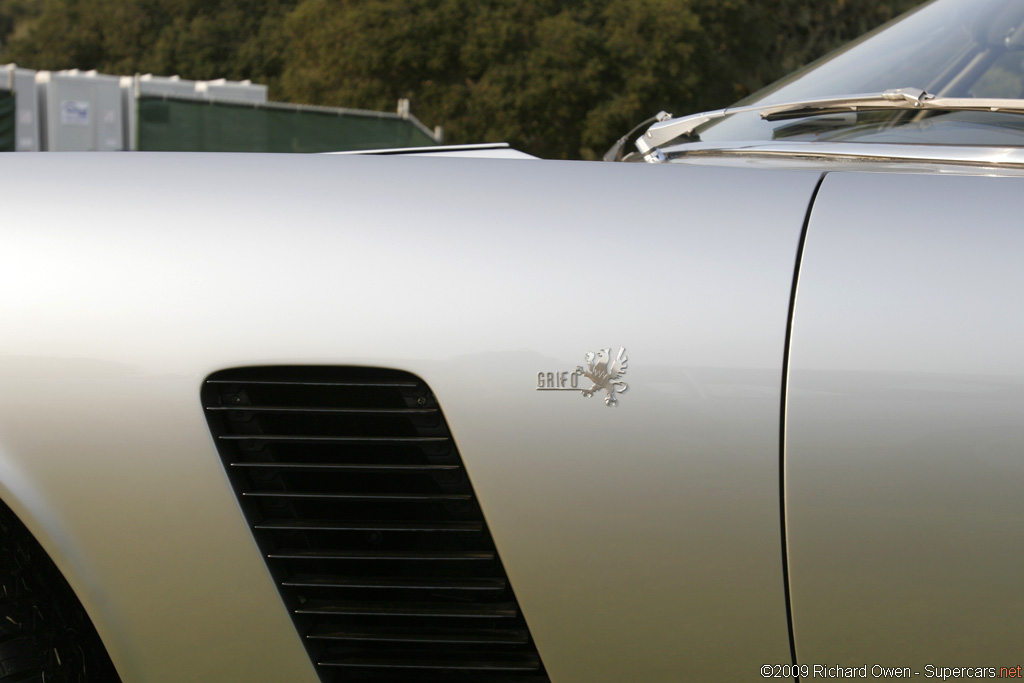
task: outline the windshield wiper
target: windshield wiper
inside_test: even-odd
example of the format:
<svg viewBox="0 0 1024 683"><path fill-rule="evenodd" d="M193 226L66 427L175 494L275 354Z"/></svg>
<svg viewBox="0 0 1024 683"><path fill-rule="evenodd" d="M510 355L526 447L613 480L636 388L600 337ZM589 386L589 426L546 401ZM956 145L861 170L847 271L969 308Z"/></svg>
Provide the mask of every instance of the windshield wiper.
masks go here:
<svg viewBox="0 0 1024 683"><path fill-rule="evenodd" d="M865 94L764 105L755 105L717 110L668 120L654 124L635 143L641 154L650 161L659 160L658 148L679 137L690 134L700 126L711 121L742 113L757 112L764 120L775 120L841 112L892 110L989 111L1024 114L1024 99L966 98L937 97L917 88L902 88L888 90L875 94Z"/></svg>

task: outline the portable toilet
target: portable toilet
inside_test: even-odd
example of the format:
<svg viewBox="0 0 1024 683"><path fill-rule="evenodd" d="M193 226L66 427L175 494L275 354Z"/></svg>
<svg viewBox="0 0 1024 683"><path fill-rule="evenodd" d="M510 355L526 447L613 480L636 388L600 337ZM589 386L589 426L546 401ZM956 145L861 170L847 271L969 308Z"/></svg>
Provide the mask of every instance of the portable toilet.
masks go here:
<svg viewBox="0 0 1024 683"><path fill-rule="evenodd" d="M0 150L13 151L41 151L39 109L36 85L36 70L19 68L14 64L0 65L0 90L6 90L6 94L0 97Z"/></svg>
<svg viewBox="0 0 1024 683"><path fill-rule="evenodd" d="M251 80L231 81L224 79L198 81L195 87L197 94L203 97L215 100L226 100L261 104L268 102L268 86L261 84L253 84Z"/></svg>
<svg viewBox="0 0 1024 683"><path fill-rule="evenodd" d="M156 96L192 98L196 97L196 81L184 79L177 75L167 77L150 74L143 74L135 76L136 90L136 96Z"/></svg>
<svg viewBox="0 0 1024 683"><path fill-rule="evenodd" d="M39 71L36 80L40 95L44 147L49 151L121 151L126 149L122 118L122 101L119 77L75 69L63 71Z"/></svg>
<svg viewBox="0 0 1024 683"><path fill-rule="evenodd" d="M131 151L139 150L138 131L139 100L145 97L156 98L196 99L196 81L184 79L177 75L167 77L150 74L137 74L133 76L124 76L120 77L125 148Z"/></svg>

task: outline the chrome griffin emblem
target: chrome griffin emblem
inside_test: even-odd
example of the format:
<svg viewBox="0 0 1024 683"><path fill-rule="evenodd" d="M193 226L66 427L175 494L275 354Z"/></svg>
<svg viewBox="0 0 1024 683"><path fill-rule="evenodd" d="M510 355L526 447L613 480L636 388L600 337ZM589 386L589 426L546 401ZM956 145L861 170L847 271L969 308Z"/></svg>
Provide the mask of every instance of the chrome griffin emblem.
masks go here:
<svg viewBox="0 0 1024 683"><path fill-rule="evenodd" d="M600 349L596 352L585 353L586 366L577 366L575 371L538 373L537 391L580 391L584 397L588 398L603 390L606 394L604 401L607 407L617 407L619 402L617 396L628 391L628 385L622 378L628 368L628 360L623 347L619 347L617 352L613 358L612 348ZM580 377L588 379L592 384L588 389L580 386Z"/></svg>
<svg viewBox="0 0 1024 683"><path fill-rule="evenodd" d="M620 347L614 361L611 356L612 348L601 349L595 353L590 351L584 356L588 367L577 366L576 373L584 376L593 382L593 386L582 391L583 396L589 398L597 391L602 390L606 391L605 404L610 407L617 407L618 403L616 392L623 395L628 389L628 384L620 378L625 374L628 364L624 347Z"/></svg>

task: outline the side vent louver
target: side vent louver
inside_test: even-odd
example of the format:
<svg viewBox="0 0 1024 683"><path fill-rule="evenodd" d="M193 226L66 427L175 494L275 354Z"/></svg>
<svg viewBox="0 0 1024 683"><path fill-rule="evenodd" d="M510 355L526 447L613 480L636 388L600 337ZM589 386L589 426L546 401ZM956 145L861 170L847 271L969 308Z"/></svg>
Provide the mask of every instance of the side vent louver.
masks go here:
<svg viewBox="0 0 1024 683"><path fill-rule="evenodd" d="M543 683L548 680L438 404L423 380L404 372L362 368L310 367L239 368L214 374L205 382L202 398L212 432L233 488L283 599L323 681L383 682L456 681Z"/></svg>

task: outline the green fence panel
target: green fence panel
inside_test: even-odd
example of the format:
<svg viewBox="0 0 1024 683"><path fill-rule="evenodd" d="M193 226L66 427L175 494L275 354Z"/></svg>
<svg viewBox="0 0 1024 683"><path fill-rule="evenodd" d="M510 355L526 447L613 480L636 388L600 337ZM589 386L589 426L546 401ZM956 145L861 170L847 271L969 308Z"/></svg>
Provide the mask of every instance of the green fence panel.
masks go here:
<svg viewBox="0 0 1024 683"><path fill-rule="evenodd" d="M244 104L140 96L138 100L138 149L142 151L288 152L316 153L320 152L436 145L436 141L412 122L398 117L309 108Z"/></svg>
<svg viewBox="0 0 1024 683"><path fill-rule="evenodd" d="M12 92L4 90L0 90L0 151L15 151L15 133L16 115L15 98Z"/></svg>

